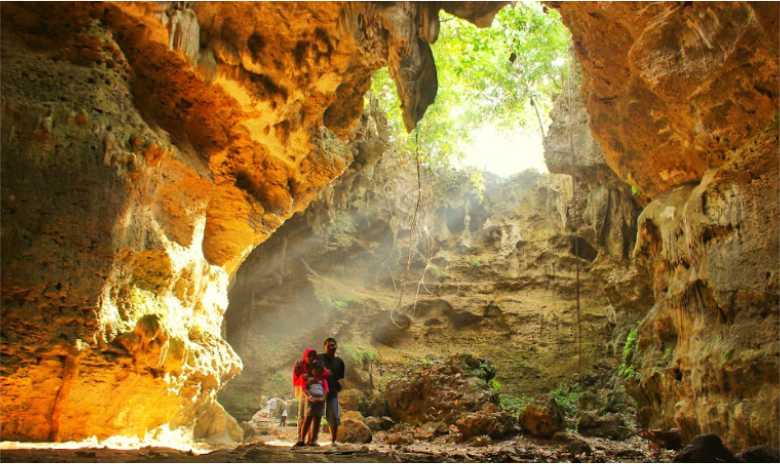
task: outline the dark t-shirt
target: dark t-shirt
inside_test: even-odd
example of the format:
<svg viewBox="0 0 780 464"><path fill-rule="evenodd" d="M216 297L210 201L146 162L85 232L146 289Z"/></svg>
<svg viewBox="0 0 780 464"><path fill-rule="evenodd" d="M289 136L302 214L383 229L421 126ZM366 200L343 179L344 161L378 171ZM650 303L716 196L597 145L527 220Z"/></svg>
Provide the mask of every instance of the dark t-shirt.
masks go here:
<svg viewBox="0 0 780 464"><path fill-rule="evenodd" d="M342 359L337 356L331 356L326 353L320 353L318 356L323 365L329 370L330 374L328 378L328 384L330 388L328 395L328 397L335 397L341 389L341 386L339 380L343 379L345 375L345 365Z"/></svg>

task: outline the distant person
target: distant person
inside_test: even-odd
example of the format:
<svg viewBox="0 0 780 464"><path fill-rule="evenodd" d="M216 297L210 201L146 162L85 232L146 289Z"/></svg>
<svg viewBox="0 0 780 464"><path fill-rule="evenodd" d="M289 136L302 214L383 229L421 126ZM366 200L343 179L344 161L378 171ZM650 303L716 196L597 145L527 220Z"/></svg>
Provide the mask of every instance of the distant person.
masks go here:
<svg viewBox="0 0 780 464"><path fill-rule="evenodd" d="M326 398L326 411L325 415L330 428L331 438L331 444L336 444L338 430L340 423L340 407L338 399L338 395L342 388L340 381L345 377L345 365L342 359L335 354L338 346L337 342L334 337L329 337L323 342L325 353L319 354L319 359L323 365L329 372L328 380L329 392Z"/></svg>
<svg viewBox="0 0 780 464"><path fill-rule="evenodd" d="M288 414L288 404L286 401L282 400L281 404L282 408L279 418L280 422L279 421L279 426L283 428L286 427L287 420Z"/></svg>
<svg viewBox="0 0 780 464"><path fill-rule="evenodd" d="M306 386L304 391L306 397L307 405L302 432L302 437L308 437L306 444L309 446L319 446L317 442L320 427L321 419L324 414L325 406L325 400L329 390L329 387L327 379L329 372L318 359L309 363L309 371L305 378Z"/></svg>
<svg viewBox="0 0 780 464"><path fill-rule="evenodd" d="M315 350L308 348L303 353L302 358L296 362L293 371L293 384L295 397L298 403L297 414L297 428L298 434L295 446L303 446L305 441L305 437L303 433L303 427L307 404L307 396L304 392L306 385L306 379L309 374L310 368L310 363L317 360L317 354Z"/></svg>

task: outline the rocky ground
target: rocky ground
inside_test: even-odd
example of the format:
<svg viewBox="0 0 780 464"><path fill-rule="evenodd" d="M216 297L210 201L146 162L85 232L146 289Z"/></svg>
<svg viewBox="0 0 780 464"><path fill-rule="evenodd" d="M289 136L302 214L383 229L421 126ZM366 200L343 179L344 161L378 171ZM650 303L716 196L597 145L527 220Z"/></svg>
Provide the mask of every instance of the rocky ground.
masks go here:
<svg viewBox="0 0 780 464"><path fill-rule="evenodd" d="M136 450L119 450L103 448L91 448L60 450L32 450L28 449L2 450L0 457L4 462L236 462L452 462L629 462L670 461L673 453L655 448L648 442L639 438L624 442L593 438L581 438L580 450L566 443L519 437L485 446L463 445L447 445L418 442L406 445L379 444L324 446L317 448L304 448L292 450L287 446L271 446L260 443L202 454L196 454L165 448L144 448Z"/></svg>

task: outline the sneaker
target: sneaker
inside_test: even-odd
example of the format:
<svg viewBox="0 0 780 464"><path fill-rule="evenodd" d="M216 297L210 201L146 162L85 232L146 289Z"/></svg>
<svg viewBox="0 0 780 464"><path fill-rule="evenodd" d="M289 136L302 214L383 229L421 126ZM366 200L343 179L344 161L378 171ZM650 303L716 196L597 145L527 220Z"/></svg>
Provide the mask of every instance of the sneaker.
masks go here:
<svg viewBox="0 0 780 464"><path fill-rule="evenodd" d="M302 441L298 441L290 448L293 449L299 448L305 446L305 443Z"/></svg>

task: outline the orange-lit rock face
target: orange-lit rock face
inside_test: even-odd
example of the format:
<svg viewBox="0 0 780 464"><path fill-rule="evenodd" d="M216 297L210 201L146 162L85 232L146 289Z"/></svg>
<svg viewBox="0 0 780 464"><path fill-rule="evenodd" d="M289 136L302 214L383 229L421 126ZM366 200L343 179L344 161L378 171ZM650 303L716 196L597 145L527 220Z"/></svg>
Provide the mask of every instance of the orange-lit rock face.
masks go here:
<svg viewBox="0 0 780 464"><path fill-rule="evenodd" d="M63 440L122 435L143 436L162 425L194 428L196 433L216 433L216 423L229 424L213 404L215 392L241 369L241 362L219 333L230 278L246 255L296 211L303 210L319 190L342 172L351 157L332 133L347 139L362 110L362 98L373 70L389 62L404 99L407 126L413 126L435 94L435 68L425 59L437 8L411 5L325 4L197 4L194 10L166 4L2 5L2 323L0 393L0 436L4 439ZM483 22L499 8L495 5L461 12Z"/></svg>
<svg viewBox="0 0 780 464"><path fill-rule="evenodd" d="M623 179L639 187L643 198L651 200L639 219L639 230L634 254L652 275L656 303L639 326L637 349L633 357L637 374L630 379L632 392L640 406L639 419L643 426L666 429L678 427L686 440L700 433L717 433L733 448L769 443L778 444L780 361L777 333L780 316L778 312L778 162L778 21L780 5L768 4L686 2L650 4L556 3L573 34L576 54L583 67L586 102L592 130L610 167Z"/></svg>
<svg viewBox="0 0 780 464"><path fill-rule="evenodd" d="M778 263L780 259L779 225L778 135L776 127L771 127L734 154L734 159L717 170L709 170L698 187L685 186L654 199L640 216L636 253L652 272L656 303L640 327L636 358L639 377L632 382L635 394L640 402L640 420L655 428L679 427L687 439L701 433L717 433L735 449L765 443L778 444L780 409L780 344L777 333L780 324Z"/></svg>
<svg viewBox="0 0 780 464"><path fill-rule="evenodd" d="M695 3L624 4L564 2L556 4L574 37L576 56L584 68L587 103L591 127L604 152L607 163L623 178L634 184L651 197L683 183L700 179L707 168L720 166L734 149L739 147L772 120L778 108L778 8L777 4L751 5L743 2L727 3Z"/></svg>

